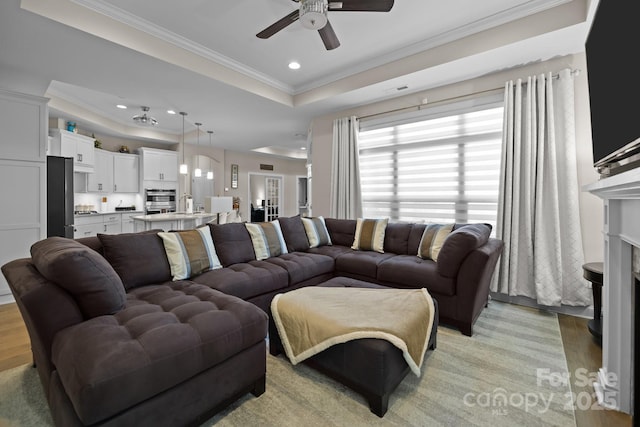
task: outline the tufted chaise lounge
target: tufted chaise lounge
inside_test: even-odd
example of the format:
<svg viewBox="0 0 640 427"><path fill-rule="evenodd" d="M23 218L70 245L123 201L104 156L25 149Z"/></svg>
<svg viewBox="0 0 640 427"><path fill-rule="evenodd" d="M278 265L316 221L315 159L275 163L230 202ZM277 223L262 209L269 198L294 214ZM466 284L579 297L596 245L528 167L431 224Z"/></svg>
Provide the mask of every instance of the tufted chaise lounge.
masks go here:
<svg viewBox="0 0 640 427"><path fill-rule="evenodd" d="M187 281L168 282L131 288L127 293L104 289L116 284L117 276L99 254L80 243L60 238L51 238L37 243L33 258L15 260L3 266L2 270L9 283L30 335L35 362L56 426L98 425L147 426L178 426L198 424L243 394L250 392L257 396L265 391L267 315L255 305L200 284ZM50 267L59 263L58 269Z"/></svg>

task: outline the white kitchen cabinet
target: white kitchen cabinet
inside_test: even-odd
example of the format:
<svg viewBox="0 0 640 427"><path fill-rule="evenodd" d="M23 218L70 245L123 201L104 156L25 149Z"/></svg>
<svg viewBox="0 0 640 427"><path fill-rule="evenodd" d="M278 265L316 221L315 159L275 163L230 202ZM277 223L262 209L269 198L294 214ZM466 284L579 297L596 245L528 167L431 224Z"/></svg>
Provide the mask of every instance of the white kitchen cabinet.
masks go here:
<svg viewBox="0 0 640 427"><path fill-rule="evenodd" d="M145 213L141 211L127 211L126 213L122 213L121 232L124 233L132 233L136 231L135 225L136 221L131 217L142 215Z"/></svg>
<svg viewBox="0 0 640 427"><path fill-rule="evenodd" d="M137 193L140 191L139 180L139 156L134 154L127 154L110 152L100 149L95 149L95 166L94 173L90 174L78 174L80 178L75 190L79 192L102 193Z"/></svg>
<svg viewBox="0 0 640 427"><path fill-rule="evenodd" d="M122 215L119 213L110 214L102 215L103 219L103 229L102 233L109 234L116 234L121 233L121 225Z"/></svg>
<svg viewBox="0 0 640 427"><path fill-rule="evenodd" d="M46 191L46 152L48 111L46 98L6 91L0 89L0 163L0 200L4 201L0 214L0 266L17 258L29 257L31 244L47 236ZM14 301L5 278L0 273L0 305Z"/></svg>
<svg viewBox="0 0 640 427"><path fill-rule="evenodd" d="M74 172L94 173L95 159L94 139L80 134L73 133L63 129L50 129L50 135L52 138L50 142L50 155L74 158Z"/></svg>
<svg viewBox="0 0 640 427"><path fill-rule="evenodd" d="M104 229L102 215L88 215L84 216L76 216L74 219L74 238L78 238L95 236L99 233L102 233Z"/></svg>
<svg viewBox="0 0 640 427"><path fill-rule="evenodd" d="M141 172L142 180L144 183L145 188L157 188L164 189L177 188L178 172L178 157L175 151L156 149L144 147L139 149L140 156Z"/></svg>
<svg viewBox="0 0 640 427"><path fill-rule="evenodd" d="M121 227L122 215L118 211L117 213L103 214L82 215L74 217L74 238L88 237L95 236L98 234L116 234L121 233Z"/></svg>
<svg viewBox="0 0 640 427"><path fill-rule="evenodd" d="M113 173L114 193L137 193L140 191L139 178L139 156L135 154L131 154L113 153Z"/></svg>
<svg viewBox="0 0 640 427"><path fill-rule="evenodd" d="M95 164L94 173L90 174L86 174L86 192L103 193L113 193L114 183L114 158L113 153L99 149L95 149Z"/></svg>

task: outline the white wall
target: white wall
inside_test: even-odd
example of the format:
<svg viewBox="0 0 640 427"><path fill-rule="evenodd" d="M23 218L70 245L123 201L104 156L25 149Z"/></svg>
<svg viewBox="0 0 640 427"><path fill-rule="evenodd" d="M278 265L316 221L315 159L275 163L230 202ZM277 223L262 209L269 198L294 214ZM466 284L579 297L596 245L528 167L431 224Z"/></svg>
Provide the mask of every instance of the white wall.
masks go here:
<svg viewBox="0 0 640 427"><path fill-rule="evenodd" d="M313 138L312 145L312 168L313 182L312 187L313 215L328 216L330 207L330 181L332 138L332 121L337 118L354 115L358 117L385 112L419 104L426 96L431 104L450 99L504 87L506 81L540 73L555 72L567 67L581 71L575 78L576 125L578 180L580 188L584 185L598 180L598 175L593 167L590 126L588 88L585 58L583 54L576 54L528 65L461 82L347 110L316 118L312 125ZM602 201L596 197L580 190L580 201L581 223L585 261L603 261L603 239L602 235L603 213Z"/></svg>

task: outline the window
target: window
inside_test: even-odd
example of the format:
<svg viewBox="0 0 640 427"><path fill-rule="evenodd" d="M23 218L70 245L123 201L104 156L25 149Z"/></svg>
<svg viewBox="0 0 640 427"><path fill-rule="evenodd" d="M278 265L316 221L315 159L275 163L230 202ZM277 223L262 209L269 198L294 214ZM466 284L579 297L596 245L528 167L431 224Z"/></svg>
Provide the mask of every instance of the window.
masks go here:
<svg viewBox="0 0 640 427"><path fill-rule="evenodd" d="M438 107L426 108L407 114L362 121L359 136L360 170L363 205L363 215L371 218L388 217L393 221L411 221L472 223L481 222L492 224L495 230L498 198L503 117L502 96L492 96Z"/></svg>

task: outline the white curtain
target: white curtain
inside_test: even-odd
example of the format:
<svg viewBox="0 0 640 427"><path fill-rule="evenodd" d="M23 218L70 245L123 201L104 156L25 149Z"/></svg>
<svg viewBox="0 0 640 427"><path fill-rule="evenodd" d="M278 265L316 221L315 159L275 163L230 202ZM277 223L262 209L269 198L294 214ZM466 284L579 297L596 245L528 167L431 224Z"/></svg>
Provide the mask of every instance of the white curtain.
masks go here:
<svg viewBox="0 0 640 427"><path fill-rule="evenodd" d="M362 208L358 152L358 142L359 124L356 116L333 120L333 141L331 174L330 211L331 217L341 219L355 219L362 216Z"/></svg>
<svg viewBox="0 0 640 427"><path fill-rule="evenodd" d="M534 299L541 305L552 306L567 305L586 306L591 303L591 292L582 278L582 266L584 262L578 200L579 191L576 162L573 78L570 69L564 69L555 78L550 73L529 77L525 83L520 80L506 82L505 90L504 126L500 192L498 208L497 235L505 244L498 271L492 286L492 291L515 296L526 296Z"/></svg>

